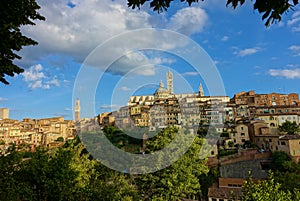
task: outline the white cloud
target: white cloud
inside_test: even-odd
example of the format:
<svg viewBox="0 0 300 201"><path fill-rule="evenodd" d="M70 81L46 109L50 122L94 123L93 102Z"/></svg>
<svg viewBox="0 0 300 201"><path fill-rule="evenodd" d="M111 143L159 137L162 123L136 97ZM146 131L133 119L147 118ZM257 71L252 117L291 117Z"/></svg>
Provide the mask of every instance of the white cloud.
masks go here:
<svg viewBox="0 0 300 201"><path fill-rule="evenodd" d="M221 41L225 41L224 42L229 40L229 37L227 36L223 36L221 40Z"/></svg>
<svg viewBox="0 0 300 201"><path fill-rule="evenodd" d="M300 78L300 69L298 68L296 69L271 69L268 71L269 75L276 77L283 77L289 79L291 79Z"/></svg>
<svg viewBox="0 0 300 201"><path fill-rule="evenodd" d="M111 105L107 104L102 104L104 105L100 105L99 109L104 110L111 110L111 111L119 109L121 106L122 108L122 105L112 104Z"/></svg>
<svg viewBox="0 0 300 201"><path fill-rule="evenodd" d="M242 57L250 55L257 53L260 49L261 48L255 47L253 48L248 48L244 49L234 52L234 54L236 54L238 56Z"/></svg>
<svg viewBox="0 0 300 201"><path fill-rule="evenodd" d="M199 73L194 71L189 71L191 72L186 72L181 75L188 76L195 76L199 75Z"/></svg>
<svg viewBox="0 0 300 201"><path fill-rule="evenodd" d="M43 72L42 73L43 68L41 64L36 64L38 65L33 66L28 69L26 69L22 75L23 75L25 83L26 82L32 82L37 81L43 78L45 78L45 76Z"/></svg>
<svg viewBox="0 0 300 201"><path fill-rule="evenodd" d="M126 86L122 86L120 89L120 90L125 91L130 91L132 89Z"/></svg>
<svg viewBox="0 0 300 201"><path fill-rule="evenodd" d="M5 98L0 97L0 101L7 101L9 99Z"/></svg>
<svg viewBox="0 0 300 201"><path fill-rule="evenodd" d="M288 48L288 49L293 51L297 51L300 50L300 46L293 45Z"/></svg>
<svg viewBox="0 0 300 201"><path fill-rule="evenodd" d="M39 12L46 17L46 21L38 21L36 26L27 26L23 28L23 32L39 42L39 46L24 48L21 53L24 59L20 65L30 66L35 65L38 60L50 55L65 55L77 62L82 63L91 52L99 45L111 38L122 33L143 28L151 28L156 18L161 18L161 16L150 15L146 11L140 10L139 11L128 8L125 1L117 0L113 1L109 0L95 0L91 1L85 0L80 1L74 0L68 2L60 0L53 0L51 1L39 1L41 8ZM133 46L131 37L124 41L116 41L114 45L102 52L94 58L88 63L103 69L107 66L103 64L115 62L115 68L110 68L110 73L123 74L129 70L140 64L136 57L130 57L126 55L124 60L121 59L117 62L113 60L114 56L120 53L124 53ZM177 11L169 21L164 21L160 28L169 28L187 34L192 34L202 31L208 17L204 10L200 8L188 7ZM157 33L134 37L134 42L147 46L150 41L157 41L157 47L163 49L168 49L176 47L175 39L170 40L172 43L159 42L158 38L161 39L169 37L161 34L159 30ZM152 64L158 60L151 61L144 55L139 55L143 60L142 65L148 64ZM154 72L150 65L147 74ZM70 7L67 3L74 5Z"/></svg>
<svg viewBox="0 0 300 201"><path fill-rule="evenodd" d="M196 7L186 7L176 12L171 18L169 23L167 27L168 28L172 30L177 31L183 34L190 35L192 34L201 32L206 24L208 20L208 17L206 13L203 9Z"/></svg>
<svg viewBox="0 0 300 201"><path fill-rule="evenodd" d="M53 86L59 86L59 82L57 78L57 77L52 78L54 79L48 80L49 78L46 77L43 71L43 68L41 64L37 64L37 65L32 66L24 71L24 73L22 73L24 83L25 82L26 82L28 87L32 90L38 88L46 89L50 89L52 85Z"/></svg>
<svg viewBox="0 0 300 201"><path fill-rule="evenodd" d="M60 86L59 82L56 76L51 80L46 82L47 85Z"/></svg>
<svg viewBox="0 0 300 201"><path fill-rule="evenodd" d="M300 56L300 46L296 45L293 45L288 48L288 49L292 51L295 57L296 56Z"/></svg>
<svg viewBox="0 0 300 201"><path fill-rule="evenodd" d="M296 32L300 31L300 11L298 10L299 11L295 11L292 16L290 20L287 21L287 25L292 28L292 31Z"/></svg>
<svg viewBox="0 0 300 201"><path fill-rule="evenodd" d="M173 60L175 59L166 58L156 57L150 60L155 64L171 64L177 61Z"/></svg>

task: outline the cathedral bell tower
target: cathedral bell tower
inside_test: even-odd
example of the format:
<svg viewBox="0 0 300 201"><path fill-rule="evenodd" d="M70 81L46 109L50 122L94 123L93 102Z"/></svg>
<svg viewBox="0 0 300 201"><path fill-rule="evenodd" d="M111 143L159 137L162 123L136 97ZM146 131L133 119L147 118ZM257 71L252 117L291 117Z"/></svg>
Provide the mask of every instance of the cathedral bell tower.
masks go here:
<svg viewBox="0 0 300 201"><path fill-rule="evenodd" d="M173 75L171 71L169 70L167 73L167 88L170 94L174 94L173 81Z"/></svg>

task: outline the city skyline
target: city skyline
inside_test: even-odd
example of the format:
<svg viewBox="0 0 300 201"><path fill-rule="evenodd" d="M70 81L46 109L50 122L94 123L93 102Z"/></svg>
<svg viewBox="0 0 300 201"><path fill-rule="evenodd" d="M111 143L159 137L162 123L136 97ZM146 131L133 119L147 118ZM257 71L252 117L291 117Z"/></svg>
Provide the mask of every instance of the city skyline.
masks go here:
<svg viewBox="0 0 300 201"><path fill-rule="evenodd" d="M159 15L151 11L145 6L140 11L127 8L126 1L61 1L46 2L38 1L41 6L40 13L46 17L46 22L37 22L37 26L22 28L24 33L38 41L40 45L26 48L20 52L24 59L16 62L25 68L25 72L21 75L9 79L10 85L0 85L0 107L10 108L10 117L19 120L26 117L41 118L56 116L63 116L68 119L73 119L73 88L77 73L88 54L97 46L110 38L122 33L142 28L168 29L186 35L199 44L208 54L216 66L224 83L226 93L230 98L237 92L254 90L258 93L299 93L300 63L300 45L299 41L300 31L299 17L300 12L298 8L286 14L282 21L267 28L261 20L261 16L253 10L249 2L235 10L225 7L225 2L214 1L200 2L190 7L182 6L182 4L173 2L174 7ZM126 104L129 99L128 95L153 93L158 86L160 80L165 80L165 72L171 69L174 75L174 93L197 91L200 83L203 83L204 91L208 96L208 91L201 77L182 59L166 53L144 51L137 54L129 54L114 63L102 79L96 94L95 102L97 114L111 109L110 92L119 93L123 98L112 105L113 109ZM147 86L141 86L139 90L133 90L133 86L118 84L122 79L133 79L132 83L148 80ZM148 66L145 70L131 68L138 65ZM181 81L190 83L188 87L182 87ZM134 70L133 74L127 76L127 70Z"/></svg>

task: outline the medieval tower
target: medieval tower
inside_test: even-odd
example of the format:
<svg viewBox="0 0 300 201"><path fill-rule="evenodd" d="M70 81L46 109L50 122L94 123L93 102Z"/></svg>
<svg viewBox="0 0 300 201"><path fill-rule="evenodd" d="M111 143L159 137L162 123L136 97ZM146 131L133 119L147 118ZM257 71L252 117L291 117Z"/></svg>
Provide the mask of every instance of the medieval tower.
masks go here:
<svg viewBox="0 0 300 201"><path fill-rule="evenodd" d="M171 71L168 71L167 74L167 88L170 94L174 94L173 81L173 75Z"/></svg>
<svg viewBox="0 0 300 201"><path fill-rule="evenodd" d="M80 120L80 100L78 99L76 99L74 109L74 118L75 122Z"/></svg>

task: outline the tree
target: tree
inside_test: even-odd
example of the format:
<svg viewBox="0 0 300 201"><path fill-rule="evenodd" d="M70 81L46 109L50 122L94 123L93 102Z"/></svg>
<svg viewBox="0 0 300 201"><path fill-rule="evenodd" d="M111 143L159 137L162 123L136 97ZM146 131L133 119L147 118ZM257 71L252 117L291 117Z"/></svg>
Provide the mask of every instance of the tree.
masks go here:
<svg viewBox="0 0 300 201"><path fill-rule="evenodd" d="M272 160L270 165L273 171L285 171L286 169L284 164L288 161L292 161L291 157L286 153L282 151L275 151L277 152L273 152L271 155Z"/></svg>
<svg viewBox="0 0 300 201"><path fill-rule="evenodd" d="M106 201L129 200L139 200L137 191L129 178L129 176L112 170L104 166L90 156L84 148L83 144L76 138L68 142L62 147L49 150L41 148L37 148L36 152L32 153L31 158L24 159L23 153L16 149L14 145L10 146L6 153L0 154L0 201L17 201L22 200L26 201L55 200L59 201L63 200L74 201L103 200Z"/></svg>
<svg viewBox="0 0 300 201"><path fill-rule="evenodd" d="M5 201L16 200L30 200L31 196L27 193L30 189L30 187L22 180L21 171L23 169L24 165L22 162L22 153L18 151L15 145L16 144L11 144L7 150L3 153L1 151L0 156L0 196L1 200Z"/></svg>
<svg viewBox="0 0 300 201"><path fill-rule="evenodd" d="M286 190L290 190L288 191L292 192L293 196L296 196L295 192L297 191L294 189L300 189L300 163L297 163L289 156L284 152L273 152L271 156L272 157L272 161L270 165L271 168L274 173L274 177L275 181L281 184L281 189ZM293 199L296 200L300 200L298 199Z"/></svg>
<svg viewBox="0 0 300 201"><path fill-rule="evenodd" d="M280 132L284 132L288 134L296 134L299 130L299 125L295 122L285 121L287 122L285 122L280 126L279 127Z"/></svg>
<svg viewBox="0 0 300 201"><path fill-rule="evenodd" d="M143 200L179 200L182 198L195 198L200 197L201 193L201 186L199 178L201 174L206 174L208 171L208 167L205 165L206 161L205 159L200 159L199 156L200 155L203 142L203 138L195 137L194 141L187 152L178 160L168 167L153 173L140 175L135 178L134 180L139 190ZM177 132L178 130L174 127L168 127L154 137L148 140L147 145L146 152L151 153L162 149L166 146L170 144L172 140L174 140L175 136L179 134ZM191 133L186 135L192 135ZM180 146L176 148L180 149Z"/></svg>
<svg viewBox="0 0 300 201"><path fill-rule="evenodd" d="M59 137L55 140L58 142L64 142L64 138L63 137Z"/></svg>
<svg viewBox="0 0 300 201"><path fill-rule="evenodd" d="M244 184L242 188L243 194L243 201L258 201L256 200L265 201L288 201L299 200L299 191L295 190L294 193L294 197L290 191L281 189L281 184L275 182L274 178L273 173L269 173L269 179L267 180L262 181L259 183L254 183L251 177Z"/></svg>
<svg viewBox="0 0 300 201"><path fill-rule="evenodd" d="M20 29L21 26L28 25L35 25L34 20L45 20L45 18L36 11L41 7L33 0L0 0L0 22L1 26L0 31L0 82L6 84L10 83L5 79L5 75L13 77L16 73L17 74L24 72L24 69L14 64L13 61L15 59L21 59L21 56L17 55L16 52L21 50L25 46L33 45L37 45L37 42L30 38L23 35Z"/></svg>
<svg viewBox="0 0 300 201"><path fill-rule="evenodd" d="M257 10L261 15L262 13L262 20L266 20L265 25L266 26L268 26L272 24L281 20L281 16L285 13L290 10L293 10L294 5L295 6L300 2L297 0L293 0L292 2L289 0L255 0L253 6L254 10ZM171 5L172 0L128 0L128 6L132 8L132 9L139 8L145 4L146 2L150 2L150 6L153 10L159 12L159 13L167 10ZM245 0L227 0L226 6L227 6L231 5L234 9L239 5L243 5L245 2ZM181 2L186 3L190 6L194 3L199 2L199 0L181 0ZM205 0L200 0L203 1Z"/></svg>

